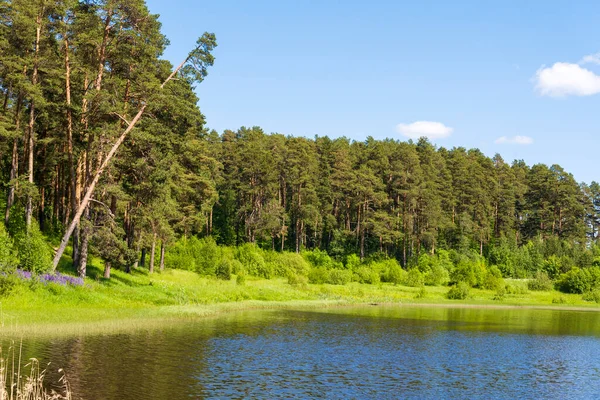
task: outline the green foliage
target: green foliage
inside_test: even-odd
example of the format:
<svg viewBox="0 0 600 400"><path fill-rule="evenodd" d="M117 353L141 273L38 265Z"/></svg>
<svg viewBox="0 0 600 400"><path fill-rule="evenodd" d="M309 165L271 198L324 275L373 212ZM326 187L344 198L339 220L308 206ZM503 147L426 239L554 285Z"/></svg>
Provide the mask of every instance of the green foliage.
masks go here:
<svg viewBox="0 0 600 400"><path fill-rule="evenodd" d="M556 287L561 291L567 293L579 293L579 294L595 290L600 288L600 267L593 267L581 269L576 266L566 273L560 275L556 282Z"/></svg>
<svg viewBox="0 0 600 400"><path fill-rule="evenodd" d="M455 300L463 300L467 298L468 298L470 289L468 284L462 281L451 287L446 296L448 299Z"/></svg>
<svg viewBox="0 0 600 400"><path fill-rule="evenodd" d="M173 268L194 271L202 275L216 275L216 270L220 263L223 257L221 250L217 245L214 239L210 237L201 239L193 236L188 239L184 237L176 242L167 249L165 256L165 262L168 267Z"/></svg>
<svg viewBox="0 0 600 400"><path fill-rule="evenodd" d="M247 243L237 249L235 257L242 265L249 275L269 279L274 276L274 272L273 265L266 263L263 255L263 251L257 246L253 244Z"/></svg>
<svg viewBox="0 0 600 400"><path fill-rule="evenodd" d="M320 267L328 269L342 269L344 268L343 264L334 260L329 256L327 252L317 249L310 251L303 251L302 256L309 262L312 267L320 268Z"/></svg>
<svg viewBox="0 0 600 400"><path fill-rule="evenodd" d="M302 255L290 252L281 252L267 251L265 256L267 264L271 264L269 268L273 270L276 276L286 277L290 271L295 274L306 276L310 269L310 265Z"/></svg>
<svg viewBox="0 0 600 400"><path fill-rule="evenodd" d="M5 297L11 294L14 290L20 283L19 278L15 274L9 273L0 273L0 297Z"/></svg>
<svg viewBox="0 0 600 400"><path fill-rule="evenodd" d="M472 287L478 287L483 284L486 274L485 265L479 260L473 260L465 258L462 258L450 275L450 283L455 284L463 282Z"/></svg>
<svg viewBox="0 0 600 400"><path fill-rule="evenodd" d="M431 267L429 271L425 274L424 281L425 284L431 286L441 286L446 285L449 281L449 274L448 270L444 266L444 264L439 262L435 262Z"/></svg>
<svg viewBox="0 0 600 400"><path fill-rule="evenodd" d="M347 270L336 269L330 270L329 281L330 282L326 282L335 285L345 285L349 283L352 279L352 272Z"/></svg>
<svg viewBox="0 0 600 400"><path fill-rule="evenodd" d="M237 272L236 280L236 284L239 285L245 285L247 272L246 274L245 270L242 269Z"/></svg>
<svg viewBox="0 0 600 400"><path fill-rule="evenodd" d="M534 291L551 291L553 288L553 282L545 271L538 271L533 279L528 281L528 289Z"/></svg>
<svg viewBox="0 0 600 400"><path fill-rule="evenodd" d="M503 290L505 287L505 283L503 279L500 271L497 266L492 266L487 268L480 286L484 289L491 290Z"/></svg>
<svg viewBox="0 0 600 400"><path fill-rule="evenodd" d="M362 266L357 268L354 277L354 281L361 283L370 284L376 284L380 282L380 274L376 271L371 268L366 266Z"/></svg>
<svg viewBox="0 0 600 400"><path fill-rule="evenodd" d="M320 284L329 283L330 279L330 271L327 269L323 267L318 267L314 268L311 268L308 275L308 279L309 283L314 284Z"/></svg>
<svg viewBox="0 0 600 400"><path fill-rule="evenodd" d="M288 274L288 284L298 288L306 289L309 282L308 278L305 276L296 274L296 273L290 271Z"/></svg>
<svg viewBox="0 0 600 400"><path fill-rule="evenodd" d="M325 284L340 285L344 285L348 283L352 280L352 272L347 270L335 269L329 270L323 267L319 267L315 268L312 268L308 275L308 279L309 283L316 284Z"/></svg>
<svg viewBox="0 0 600 400"><path fill-rule="evenodd" d="M52 250L46 241L39 229L37 223L33 222L28 233L21 233L17 235L15 239L16 245L16 254L19 260L19 268L35 273L43 273L52 270Z"/></svg>
<svg viewBox="0 0 600 400"><path fill-rule="evenodd" d="M590 291L583 294L582 298L583 300L598 303L600 303L600 289L595 289L597 290Z"/></svg>
<svg viewBox="0 0 600 400"><path fill-rule="evenodd" d="M414 269L409 270L407 274L405 284L410 287L420 287L424 285L424 277L422 272L417 268L412 268Z"/></svg>
<svg viewBox="0 0 600 400"><path fill-rule="evenodd" d="M3 223L0 223L0 272L8 273L13 271L18 265L18 261L13 252L13 242L5 228Z"/></svg>
<svg viewBox="0 0 600 400"><path fill-rule="evenodd" d="M218 279L225 280L230 280L231 278L233 268L232 265L232 260L231 260L227 258L223 258L219 262L215 271L215 274Z"/></svg>

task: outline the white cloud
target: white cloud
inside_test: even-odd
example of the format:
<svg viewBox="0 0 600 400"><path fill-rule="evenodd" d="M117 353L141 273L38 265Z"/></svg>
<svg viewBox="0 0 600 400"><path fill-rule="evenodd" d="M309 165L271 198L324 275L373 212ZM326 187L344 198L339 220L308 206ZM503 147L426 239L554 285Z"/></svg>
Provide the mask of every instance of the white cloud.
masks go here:
<svg viewBox="0 0 600 400"><path fill-rule="evenodd" d="M577 64L557 62L552 67L543 67L538 70L534 78L536 85L536 89L542 96L561 97L570 95L581 96L588 96L600 93L600 77L590 70L583 68Z"/></svg>
<svg viewBox="0 0 600 400"><path fill-rule="evenodd" d="M579 64L582 64L591 63L600 65L600 53L594 53L596 54L587 55L583 57Z"/></svg>
<svg viewBox="0 0 600 400"><path fill-rule="evenodd" d="M403 135L412 139L417 139L421 137L426 137L430 139L438 139L447 137L451 135L454 129L439 122L427 121L417 121L409 124L399 124L396 126L396 130Z"/></svg>
<svg viewBox="0 0 600 400"><path fill-rule="evenodd" d="M494 141L495 144L509 144L528 145L533 143L533 139L531 137L525 136L516 136L512 137L502 136Z"/></svg>

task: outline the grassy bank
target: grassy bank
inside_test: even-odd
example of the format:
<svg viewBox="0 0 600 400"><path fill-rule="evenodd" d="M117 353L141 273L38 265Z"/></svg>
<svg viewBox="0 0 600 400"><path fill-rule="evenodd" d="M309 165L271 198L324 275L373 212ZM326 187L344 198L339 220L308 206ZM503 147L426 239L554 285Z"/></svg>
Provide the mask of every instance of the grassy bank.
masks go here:
<svg viewBox="0 0 600 400"><path fill-rule="evenodd" d="M467 300L450 300L446 298L448 287L410 287L385 283L371 285L367 284L351 283L345 285L311 284L290 285L285 278L263 279L247 277L242 284L233 279L226 281L204 277L192 272L179 270L168 270L150 275L146 270L136 269L129 274L115 270L110 280L103 279L99 262L90 267L84 286L32 283L20 284L7 296L1 300L0 324L0 335L5 336L55 335L60 334L117 332L162 326L166 323L184 323L194 319L237 310L260 308L296 308L321 307L360 304L410 304L524 306L553 307L576 307L595 308L597 304L583 300L581 295L559 293L555 291L527 291L525 281L508 281L510 286L517 289L500 297L496 291L471 289Z"/></svg>

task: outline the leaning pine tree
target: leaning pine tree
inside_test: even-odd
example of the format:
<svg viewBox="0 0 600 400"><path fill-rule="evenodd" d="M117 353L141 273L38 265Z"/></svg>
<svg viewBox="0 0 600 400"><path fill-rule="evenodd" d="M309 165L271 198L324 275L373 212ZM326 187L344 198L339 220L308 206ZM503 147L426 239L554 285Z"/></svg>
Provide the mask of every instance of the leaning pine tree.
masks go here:
<svg viewBox="0 0 600 400"><path fill-rule="evenodd" d="M139 121L144 113L148 103L143 102L135 117L127 124L127 128L123 131L114 144L96 172L68 228L63 237L53 261L53 269L55 270L65 250L71 235L79 222L83 213L91 199L96 185L117 151L128 135ZM189 53L186 59L178 66L173 71L168 77L160 86L160 90L178 74L183 75L185 79L191 82L201 82L207 74L207 68L213 65L214 59L211 53L216 46L216 39L214 34L210 33L204 33L197 41L197 45L195 49Z"/></svg>

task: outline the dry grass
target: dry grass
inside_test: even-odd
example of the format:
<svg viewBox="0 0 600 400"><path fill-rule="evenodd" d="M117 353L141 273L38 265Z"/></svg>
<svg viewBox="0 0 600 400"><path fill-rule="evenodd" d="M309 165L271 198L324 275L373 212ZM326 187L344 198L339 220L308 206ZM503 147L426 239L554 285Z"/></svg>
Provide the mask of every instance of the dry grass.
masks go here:
<svg viewBox="0 0 600 400"><path fill-rule="evenodd" d="M53 390L48 391L44 386L44 381L46 370L41 368L39 361L34 358L29 359L25 365L22 364L22 345L19 345L19 351L17 355L14 343L9 347L6 357L0 347L0 400L72 400L71 391L64 372L60 370L63 374L59 382L61 386L60 392Z"/></svg>

